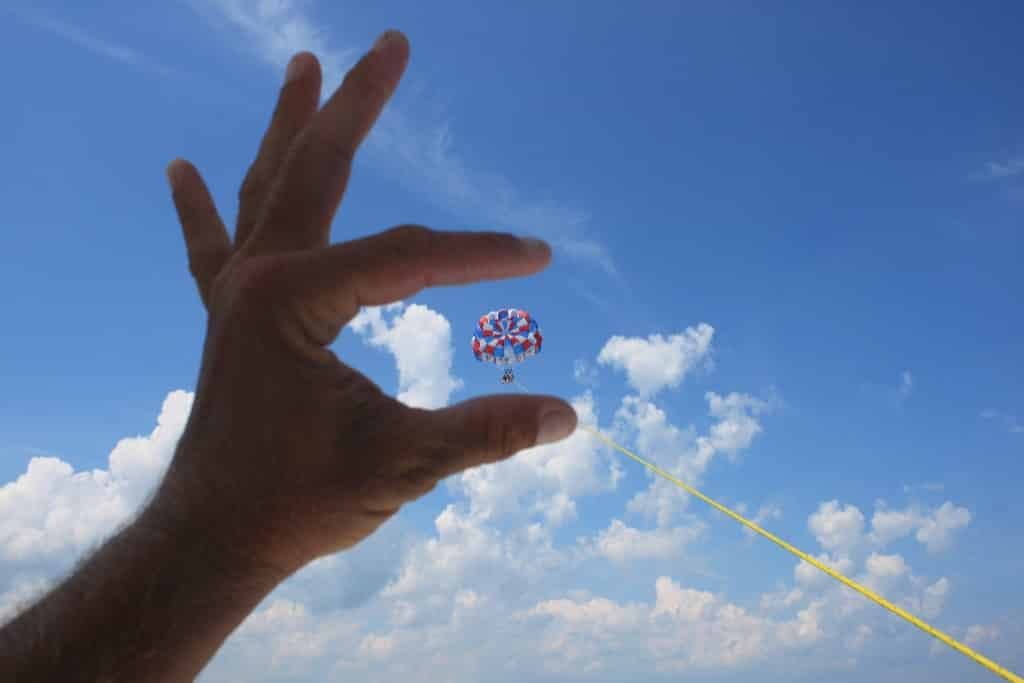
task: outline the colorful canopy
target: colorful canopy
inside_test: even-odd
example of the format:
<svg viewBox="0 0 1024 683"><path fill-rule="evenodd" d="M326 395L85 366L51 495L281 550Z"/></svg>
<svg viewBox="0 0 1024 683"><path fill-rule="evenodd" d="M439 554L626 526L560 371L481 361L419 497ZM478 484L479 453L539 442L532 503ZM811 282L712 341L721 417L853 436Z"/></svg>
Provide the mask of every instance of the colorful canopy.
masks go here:
<svg viewBox="0 0 1024 683"><path fill-rule="evenodd" d="M472 349L475 356L479 361L502 365L508 365L522 361L540 351L542 343L542 338L537 322L523 309L506 308L488 313L480 318L471 340Z"/></svg>

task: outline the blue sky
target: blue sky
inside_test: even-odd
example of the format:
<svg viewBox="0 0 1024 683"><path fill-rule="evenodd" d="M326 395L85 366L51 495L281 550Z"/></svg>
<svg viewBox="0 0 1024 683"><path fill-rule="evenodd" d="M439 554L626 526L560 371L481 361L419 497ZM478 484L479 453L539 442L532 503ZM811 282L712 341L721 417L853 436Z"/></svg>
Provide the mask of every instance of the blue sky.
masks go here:
<svg viewBox="0 0 1024 683"><path fill-rule="evenodd" d="M162 171L168 160L184 155L202 170L228 220L291 52L309 48L322 57L328 89L383 28L400 27L412 41L412 60L402 87L360 156L332 235L339 241L409 221L447 229L504 229L543 236L555 245L554 265L536 278L425 292L396 310L371 312L336 344L338 353L396 394L412 389L396 368L405 334L419 322L442 361L421 371L459 388L426 398L441 403L501 390L497 371L476 364L465 343L479 314L503 305L523 306L541 321L546 347L518 373L528 388L585 402L602 427L695 475L710 495L765 515L765 525L809 552L849 560L851 568L1014 670L1024 670L1022 515L1024 420L1020 257L1024 252L1024 102L1019 77L1021 8L1011 3L901 3L899 8L839 9L816 3L710 5L534 2L487 8L471 2L386 4L197 0L161 6L113 1L97 9L57 2L14 5L0 23L8 98L0 118L6 141L0 193L6 215L0 275L9 323L0 339L0 509L16 500L29 511L0 530L0 593L12 597L55 576L137 502L158 472L127 476L132 494L88 489L114 506L90 528L46 527L47 509L83 504L82 481L51 473L49 490L24 477L33 458L56 457L78 472L113 469L111 454L122 438L144 435L124 451L169 454L169 434L184 412L195 379L204 325ZM697 680L748 680L753 670L784 680L961 680L984 675L959 655L934 653L927 638L869 608L844 612L843 594L795 575L793 559L693 502L659 521L632 504L651 484L643 471L581 438L527 466L496 471L493 486L461 479L406 510L375 544L299 577L268 602L211 667L210 681L238 675L253 652L273 651L272 679L318 680L352 668L389 679L401 672L403 643L431 630L455 680L476 680L473 667L493 668L493 652L463 657L471 634L459 609L490 602L491 618L525 619L557 647L541 657L523 632L507 635L510 677L659 680L686 672ZM670 610L674 585L746 610L748 653L725 657L697 620L650 631ZM488 546L551 562L460 574L439 559L447 545L454 555L486 559ZM747 431L698 468L691 457L719 423ZM662 353L682 369L651 375L642 358ZM279 640L291 629L319 643L299 654ZM405 621L394 616L406 604L435 606L438 613ZM709 415L709 394L738 397L735 409ZM47 552L14 544L24 530L39 529ZM799 589L784 611L771 612L766 596ZM941 608L924 606L928 589L944 578ZM451 588L408 578L452 571ZM571 502L576 514L557 520L542 512ZM694 342L701 322L714 328L707 345ZM357 646L343 667L334 659L349 641ZM689 628L698 636L658 645ZM623 561L615 549L637 550L638 559ZM151 435L162 409L169 427ZM359 584L358 601L338 586Z"/></svg>

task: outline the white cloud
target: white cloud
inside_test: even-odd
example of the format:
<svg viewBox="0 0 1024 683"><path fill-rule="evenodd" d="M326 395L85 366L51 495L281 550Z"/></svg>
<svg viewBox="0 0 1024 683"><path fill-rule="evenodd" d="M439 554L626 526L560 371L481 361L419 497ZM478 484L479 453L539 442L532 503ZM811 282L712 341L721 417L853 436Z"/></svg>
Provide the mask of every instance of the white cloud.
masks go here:
<svg viewBox="0 0 1024 683"><path fill-rule="evenodd" d="M940 615L950 591L951 584L947 578L944 577L927 586L920 600L920 605L919 609L925 618L932 619Z"/></svg>
<svg viewBox="0 0 1024 683"><path fill-rule="evenodd" d="M0 594L0 626L12 618L44 593L50 587L51 583L48 579L38 576L18 576L11 581L9 589Z"/></svg>
<svg viewBox="0 0 1024 683"><path fill-rule="evenodd" d="M874 633L873 629L865 624L860 624L854 631L845 641L846 648L855 652L861 651L869 640L873 637Z"/></svg>
<svg viewBox="0 0 1024 683"><path fill-rule="evenodd" d="M811 515L808 521L808 526L820 544L825 548L832 551L848 552L859 544L862 538L865 522L864 514L855 506L851 505L841 506L837 500L832 500L821 504L817 512Z"/></svg>
<svg viewBox="0 0 1024 683"><path fill-rule="evenodd" d="M772 503L768 503L760 506L751 520L754 523L763 528L766 523L772 520L777 520L782 519L782 510L779 505ZM742 526L742 531L748 538L752 538L756 536L755 532L746 526ZM745 505L744 510L736 509L741 514L745 514Z"/></svg>
<svg viewBox="0 0 1024 683"><path fill-rule="evenodd" d="M440 596L452 596L460 587L471 586L494 590L504 581L537 580L571 560L565 553L555 550L550 529L536 522L502 532L482 518L469 514L450 503L435 519L436 536L419 541L405 557L396 579L387 586L383 593L385 597L395 599L423 599Z"/></svg>
<svg viewBox="0 0 1024 683"><path fill-rule="evenodd" d="M919 510L913 506L902 510L893 510L882 508L876 510L871 521L871 539L878 545L883 547L896 540L911 534L921 523L921 515Z"/></svg>
<svg viewBox="0 0 1024 683"><path fill-rule="evenodd" d="M779 640L784 644L790 647L800 647L812 644L822 639L826 635L823 621L825 617L824 610L825 601L818 600L810 603L807 607L799 611L794 620L780 625L778 635Z"/></svg>
<svg viewBox="0 0 1024 683"><path fill-rule="evenodd" d="M894 541L914 533L917 540L933 553L947 549L951 544L956 531L966 527L973 517L967 508L956 506L949 500L938 507L929 511L913 505L901 510L889 509L881 505L872 516L870 539L876 544L883 547Z"/></svg>
<svg viewBox="0 0 1024 683"><path fill-rule="evenodd" d="M707 392L705 397L709 404L709 414L719 420L711 428L709 436L703 438L713 451L721 451L732 454L749 447L755 436L763 431L756 417L770 408L768 403L748 395L734 392L723 397L713 392ZM701 446L701 438L697 444Z"/></svg>
<svg viewBox="0 0 1024 683"><path fill-rule="evenodd" d="M348 326L372 345L389 351L395 358L399 376L398 400L411 406L423 408L438 408L447 405L452 393L463 387L463 381L451 375L454 349L452 343L450 323L444 316L423 305L392 304L385 307L369 307L362 309ZM389 322L384 316L385 312L397 313Z"/></svg>
<svg viewBox="0 0 1024 683"><path fill-rule="evenodd" d="M905 399L909 397L914 387L914 380L912 374L908 371L904 370L900 376L900 383L898 391L900 399Z"/></svg>
<svg viewBox="0 0 1024 683"><path fill-rule="evenodd" d="M826 574L809 563L802 560L794 567L794 579L803 586L823 585L833 580ZM849 557L842 555L830 555L825 552L814 557L821 563L847 576L852 570L855 564Z"/></svg>
<svg viewBox="0 0 1024 683"><path fill-rule="evenodd" d="M681 429L671 424L665 412L649 401L633 396L625 396L616 415L616 432L621 441L632 439L637 449L645 458L690 485L697 486L716 454L723 453L732 456L749 447L761 428L756 416L770 408L766 402L744 394L731 393L724 397L709 391L705 396L709 406L709 414L716 419L705 435L697 436L694 428ZM651 483L649 488L637 494L628 505L628 510L657 520L659 526L669 525L673 516L686 506L688 497L673 484L650 473Z"/></svg>
<svg viewBox="0 0 1024 683"><path fill-rule="evenodd" d="M367 140L367 148L379 164L393 171L408 188L472 221L515 231L528 230L551 241L555 248L571 258L597 267L611 275L617 275L615 263L608 248L588 234L589 215L566 203L525 199L509 179L499 174L474 168L456 151L450 123L426 112L403 109L398 102L392 102L384 113ZM292 54L309 49L321 59L324 76L324 92L329 95L362 50L349 47L339 48L307 10L309 3L298 0L274 0L270 2L249 2L245 0L191 0L191 4L215 27L233 33L239 45L281 72Z"/></svg>
<svg viewBox="0 0 1024 683"><path fill-rule="evenodd" d="M954 506L951 502L947 501L929 516L924 518L916 536L917 540L924 544L929 552L938 552L949 547L955 531L966 527L973 517L967 508Z"/></svg>
<svg viewBox="0 0 1024 683"><path fill-rule="evenodd" d="M1024 433L1024 424L1016 416L991 409L987 409L981 412L981 417L989 420L993 420L1002 425L1005 430L1010 433Z"/></svg>
<svg viewBox="0 0 1024 683"><path fill-rule="evenodd" d="M761 596L760 601L760 606L763 611L774 611L789 608L801 602L805 597L805 593L802 588L796 587L791 589L784 589L779 591L766 593Z"/></svg>
<svg viewBox="0 0 1024 683"><path fill-rule="evenodd" d="M448 481L455 500L436 516L433 535L404 538L391 524L353 551L319 560L280 587L236 632L202 677L207 680L333 680L347 678L418 681L537 680L548 674L611 681L699 671L727 674L787 664L796 649L827 672L836 669L834 655L889 646L894 638L872 638L892 631L887 615L803 562L795 570L796 584L752 597L750 610L716 594L663 575L654 581L652 602L596 595L590 578L633 559L668 560L690 551L702 525L674 526L670 514L653 529L634 528L618 518L592 536L558 545L555 530L586 510L582 498L613 491L623 474L614 457L582 430L563 442L529 450L507 461L469 471ZM706 433L674 427L662 409L636 396L623 399L611 433L627 433L645 456L699 480L716 453L734 453L749 447L761 428L756 416L769 405L744 394L706 394L712 422ZM828 551L818 557L848 575L863 562L863 583L887 581L885 596L923 615L937 615L949 599L950 581L915 577L903 557L868 551L859 509L824 502L807 522ZM191 395L175 391L165 403L157 429L148 436L120 441L102 481L121 483L95 488L95 472L82 481L127 508L139 502L168 459L191 406ZM914 523L872 521L872 532L893 539L923 532L922 543L941 543L960 523L963 509L950 505L911 515ZM4 498L9 490L40 495L69 486L64 480L78 476L55 460L20 485L21 478L0 490L0 501L12 506L24 503ZM410 308L397 305L362 316L357 324L364 338L389 340ZM31 573L0 587L0 616L45 587ZM598 424L594 396L588 393L573 400L582 422ZM779 508L769 503L758 510L755 519L775 519ZM96 495L73 505L96 506ZM687 497L675 488L669 491L676 502ZM0 503L0 528L8 520ZM68 543L62 553L79 552Z"/></svg>
<svg viewBox="0 0 1024 683"><path fill-rule="evenodd" d="M156 484L170 460L191 408L193 395L183 391L173 391L164 401L156 427L149 436L122 439L109 455L109 469L77 472L67 463L55 457L33 457L29 463L26 472L13 482L0 487L0 558L19 563L43 561L82 552L99 541L134 514L148 492Z"/></svg>
<svg viewBox="0 0 1024 683"><path fill-rule="evenodd" d="M870 576L881 578L898 577L903 576L908 573L909 569L903 557L897 554L887 555L872 553L868 558L866 562L866 567Z"/></svg>
<svg viewBox="0 0 1024 683"><path fill-rule="evenodd" d="M676 674L688 672L746 668L769 653L807 644L821 637L822 630L817 623L817 607L808 607L791 621L776 621L758 616L709 592L684 587L669 577L661 576L655 581L655 604L617 602L600 597L562 598L544 601L520 613L528 624L539 623L543 628L534 637L546 672L557 674L606 672L612 681L641 676L644 671Z"/></svg>
<svg viewBox="0 0 1024 683"><path fill-rule="evenodd" d="M375 659L382 659L391 656L395 649L396 645L396 638L393 636L385 635L367 634L360 644L360 652Z"/></svg>
<svg viewBox="0 0 1024 683"><path fill-rule="evenodd" d="M360 649L370 634L363 634L363 626L343 611L314 612L308 604L274 594L246 619L203 674L199 680L246 680L250 681L305 680L323 680L327 675L340 673L333 669L364 666L372 655L372 646Z"/></svg>
<svg viewBox="0 0 1024 683"><path fill-rule="evenodd" d="M497 518L514 519L529 511L545 515L549 524L556 525L574 517L575 511L574 498L613 490L622 476L622 466L607 454L607 447L585 430L579 430L561 442L526 449L510 459L466 471L449 481L453 490L466 496L471 514L483 520L493 520ZM581 424L597 425L593 395L588 392L571 401Z"/></svg>
<svg viewBox="0 0 1024 683"><path fill-rule="evenodd" d="M1000 636L1000 630L994 625L987 625L975 624L968 627L964 639L966 644L973 647L988 642L998 639Z"/></svg>
<svg viewBox="0 0 1024 683"><path fill-rule="evenodd" d="M1010 178L1024 173L1024 158L1011 158L1004 161L992 161L987 163L984 171L980 176L984 178L996 180Z"/></svg>
<svg viewBox="0 0 1024 683"><path fill-rule="evenodd" d="M701 323L694 327L689 327L682 332L665 337L659 334L650 334L647 338L614 336L609 339L599 353L598 364L607 365L624 370L630 385L643 397L648 397L667 387L678 387L686 375L701 362L709 359L714 328L706 323Z"/></svg>
<svg viewBox="0 0 1024 683"><path fill-rule="evenodd" d="M578 383L590 388L595 388L598 384L597 370L582 359L577 359L574 363L574 380Z"/></svg>
<svg viewBox="0 0 1024 683"><path fill-rule="evenodd" d="M698 538L703 530L703 525L699 524L688 527L660 528L651 530L641 530L630 527L618 519L614 519L609 526L596 537L595 546L597 553L617 564L626 564L632 561L651 558L666 559L679 556L687 545Z"/></svg>

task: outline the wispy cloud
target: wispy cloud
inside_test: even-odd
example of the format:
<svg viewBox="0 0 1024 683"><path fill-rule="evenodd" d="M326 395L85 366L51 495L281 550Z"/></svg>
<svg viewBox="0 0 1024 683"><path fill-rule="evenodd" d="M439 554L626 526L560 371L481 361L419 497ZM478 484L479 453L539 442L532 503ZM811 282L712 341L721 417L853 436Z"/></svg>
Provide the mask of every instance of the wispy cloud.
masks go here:
<svg viewBox="0 0 1024 683"><path fill-rule="evenodd" d="M1002 425L1009 433L1024 433L1024 424L1014 415L1005 413L991 409L987 409L981 412L981 417L988 420L993 420Z"/></svg>
<svg viewBox="0 0 1024 683"><path fill-rule="evenodd" d="M914 383L912 374L906 370L901 373L898 394L901 399L905 399L908 398L913 390Z"/></svg>
<svg viewBox="0 0 1024 683"><path fill-rule="evenodd" d="M480 227L504 229L538 235L549 240L558 251L573 260L595 266L610 275L617 275L617 270L609 249L588 233L588 212L566 202L540 201L526 198L510 179L501 174L474 167L456 150L454 134L448 121L436 116L391 104L368 139L367 146L375 162L393 172L403 185L466 220L484 222ZM292 54L305 49L317 54L323 67L325 91L328 95L362 51L350 46L339 47L320 29L305 9L308 4L290 0L254 3L241 0L191 0L192 6L216 29L234 33L240 45L269 66L282 70Z"/></svg>
<svg viewBox="0 0 1024 683"><path fill-rule="evenodd" d="M990 179L999 179L1012 177L1024 173L1024 157L1011 159L1001 162L987 162L983 176Z"/></svg>
<svg viewBox="0 0 1024 683"><path fill-rule="evenodd" d="M16 9L11 11L24 23L64 39L73 44L106 58L166 77L181 77L182 73L175 69L158 63L135 49L111 43L95 36L74 25L34 11Z"/></svg>
<svg viewBox="0 0 1024 683"><path fill-rule="evenodd" d="M1009 157L1000 161L988 161L981 169L977 170L970 174L969 179L982 182L995 182L1006 181L1024 175L1024 156L1018 156L1016 157Z"/></svg>

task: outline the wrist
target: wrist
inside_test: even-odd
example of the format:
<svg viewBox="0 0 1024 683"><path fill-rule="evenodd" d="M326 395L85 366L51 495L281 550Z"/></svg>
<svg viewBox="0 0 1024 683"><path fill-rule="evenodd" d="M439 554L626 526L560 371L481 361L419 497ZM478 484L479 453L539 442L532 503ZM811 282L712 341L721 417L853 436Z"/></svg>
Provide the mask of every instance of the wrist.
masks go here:
<svg viewBox="0 0 1024 683"><path fill-rule="evenodd" d="M243 538L244 530L230 519L230 512L200 508L171 493L163 484L157 494L133 523L134 533L144 544L166 548L177 557L186 552L203 560L196 565L196 570L208 574L212 583L228 578L263 594L268 593L301 567L269 560L259 551L257 538Z"/></svg>

